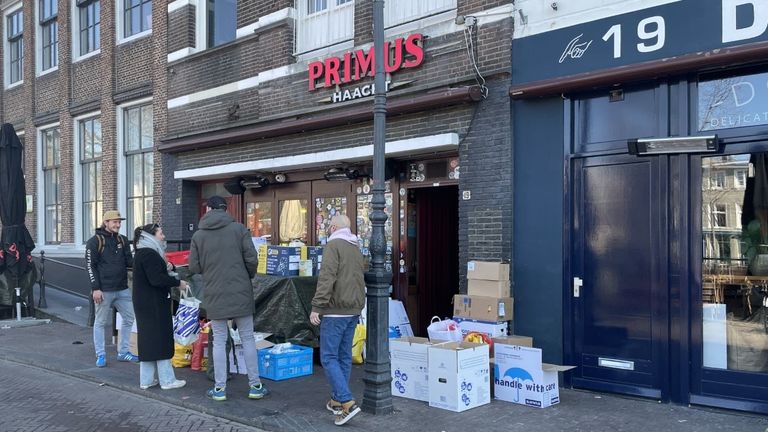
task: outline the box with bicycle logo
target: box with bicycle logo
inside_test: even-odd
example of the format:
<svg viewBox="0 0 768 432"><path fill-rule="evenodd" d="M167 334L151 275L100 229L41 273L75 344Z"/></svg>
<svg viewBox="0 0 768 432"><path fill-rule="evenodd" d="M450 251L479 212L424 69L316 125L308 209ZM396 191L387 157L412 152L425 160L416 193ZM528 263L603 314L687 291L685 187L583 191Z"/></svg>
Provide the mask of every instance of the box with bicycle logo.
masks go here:
<svg viewBox="0 0 768 432"><path fill-rule="evenodd" d="M391 387L392 395L427 402L429 398L428 375L428 347L441 342L430 342L428 338L414 337L404 337L390 340L390 353L392 380Z"/></svg>
<svg viewBox="0 0 768 432"><path fill-rule="evenodd" d="M490 385L489 345L464 342L450 342L442 344L431 345L428 349L428 368L429 406L459 412L490 403Z"/></svg>

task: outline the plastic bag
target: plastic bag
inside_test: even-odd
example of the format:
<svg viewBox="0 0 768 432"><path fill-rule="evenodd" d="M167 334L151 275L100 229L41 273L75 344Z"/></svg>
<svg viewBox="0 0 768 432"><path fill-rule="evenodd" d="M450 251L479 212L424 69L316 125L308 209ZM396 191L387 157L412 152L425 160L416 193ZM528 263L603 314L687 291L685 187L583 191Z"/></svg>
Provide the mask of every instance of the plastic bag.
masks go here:
<svg viewBox="0 0 768 432"><path fill-rule="evenodd" d="M462 342L462 335L459 326L455 321L448 319L441 320L438 316L432 318L431 324L427 328L430 341L443 341Z"/></svg>
<svg viewBox="0 0 768 432"><path fill-rule="evenodd" d="M174 343L174 354L171 360L172 365L176 368L180 368L190 366L192 357L192 353L193 349L191 345L182 345L178 343Z"/></svg>
<svg viewBox="0 0 768 432"><path fill-rule="evenodd" d="M352 360L353 364L362 364L364 361L364 352L365 343L367 335L367 331L366 326L362 324L358 324L355 329L355 332L353 337L352 356Z"/></svg>
<svg viewBox="0 0 768 432"><path fill-rule="evenodd" d="M191 369L197 371L204 370L203 365L204 352L208 344L208 336L210 329L210 325L201 321L201 331L197 340L192 345L192 360L190 366Z"/></svg>
<svg viewBox="0 0 768 432"><path fill-rule="evenodd" d="M182 293L182 297L179 302L179 306L174 319L174 341L182 345L190 345L197 340L200 331L199 316L199 306L201 302L195 298Z"/></svg>

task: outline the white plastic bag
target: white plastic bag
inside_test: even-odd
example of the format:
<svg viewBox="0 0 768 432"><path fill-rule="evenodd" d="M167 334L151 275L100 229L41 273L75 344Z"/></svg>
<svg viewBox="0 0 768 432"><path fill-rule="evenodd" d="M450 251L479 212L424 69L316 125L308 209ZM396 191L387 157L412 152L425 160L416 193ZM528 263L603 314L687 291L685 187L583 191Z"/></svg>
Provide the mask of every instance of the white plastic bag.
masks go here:
<svg viewBox="0 0 768 432"><path fill-rule="evenodd" d="M461 342L462 338L461 331L458 324L454 321L449 319L440 320L439 316L433 316L431 323L427 328L430 341L446 341Z"/></svg>
<svg viewBox="0 0 768 432"><path fill-rule="evenodd" d="M199 310L200 300L182 293L174 320L174 338L175 342L184 345L190 345L197 340L200 332L199 317Z"/></svg>

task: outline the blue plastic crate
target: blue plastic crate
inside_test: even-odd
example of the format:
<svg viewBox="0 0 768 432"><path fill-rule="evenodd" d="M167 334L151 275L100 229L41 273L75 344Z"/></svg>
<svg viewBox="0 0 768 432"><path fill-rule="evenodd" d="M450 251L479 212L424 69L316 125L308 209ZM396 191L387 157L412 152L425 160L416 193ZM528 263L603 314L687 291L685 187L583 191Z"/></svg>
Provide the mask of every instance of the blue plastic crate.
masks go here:
<svg viewBox="0 0 768 432"><path fill-rule="evenodd" d="M277 381L313 374L313 348L297 345L293 345L289 351L277 354L273 354L270 349L261 349L258 351L259 363L259 371L261 377Z"/></svg>

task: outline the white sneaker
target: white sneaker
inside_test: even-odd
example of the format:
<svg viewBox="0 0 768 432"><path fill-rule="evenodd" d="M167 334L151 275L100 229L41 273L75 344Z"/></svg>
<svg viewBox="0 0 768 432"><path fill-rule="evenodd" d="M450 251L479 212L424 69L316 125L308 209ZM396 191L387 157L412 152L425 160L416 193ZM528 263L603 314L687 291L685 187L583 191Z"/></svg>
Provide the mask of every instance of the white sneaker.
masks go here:
<svg viewBox="0 0 768 432"><path fill-rule="evenodd" d="M156 379L154 380L153 380L151 384L147 385L140 385L141 390L145 390L158 385L159 383L160 382Z"/></svg>
<svg viewBox="0 0 768 432"><path fill-rule="evenodd" d="M171 383L167 385L160 385L161 389L166 390L175 389L183 387L186 385L186 381L177 379Z"/></svg>

